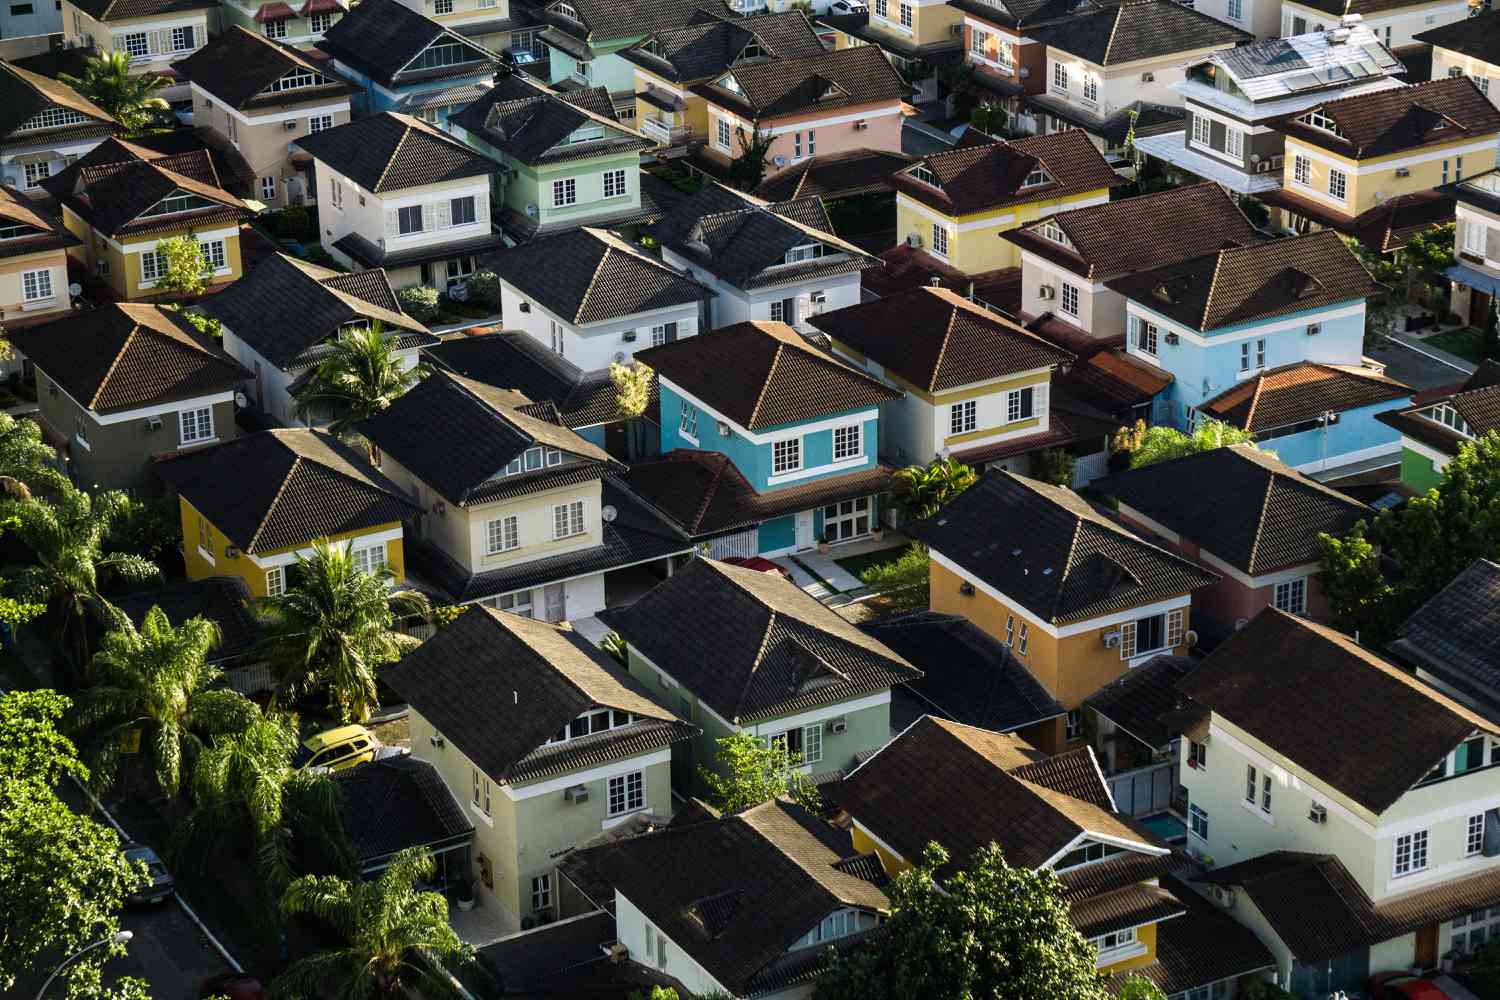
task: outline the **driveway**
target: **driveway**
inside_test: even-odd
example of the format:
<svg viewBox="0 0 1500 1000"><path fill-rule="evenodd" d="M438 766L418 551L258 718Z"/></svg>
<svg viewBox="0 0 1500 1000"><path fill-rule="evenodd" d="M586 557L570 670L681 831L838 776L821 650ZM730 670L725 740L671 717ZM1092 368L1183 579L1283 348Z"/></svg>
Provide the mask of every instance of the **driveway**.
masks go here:
<svg viewBox="0 0 1500 1000"><path fill-rule="evenodd" d="M133 931L134 936L128 945L128 955L106 965L105 972L107 981L115 981L124 976L138 977L148 982L153 1000L195 1000L199 984L209 977L228 970L228 966L208 944L197 927L174 901L169 900L160 904L128 910L121 920L122 929Z"/></svg>

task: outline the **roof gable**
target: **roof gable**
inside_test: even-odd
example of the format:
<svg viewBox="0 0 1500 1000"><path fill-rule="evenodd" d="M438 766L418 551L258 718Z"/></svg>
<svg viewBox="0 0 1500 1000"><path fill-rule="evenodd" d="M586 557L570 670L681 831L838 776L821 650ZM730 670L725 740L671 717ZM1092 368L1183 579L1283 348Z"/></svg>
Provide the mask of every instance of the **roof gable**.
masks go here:
<svg viewBox="0 0 1500 1000"><path fill-rule="evenodd" d="M103 134L120 130L118 123L103 109L64 83L0 60L0 135L8 135L28 126L41 130L38 117L54 107L60 112L61 128L73 127L73 116L79 116L104 129Z"/></svg>
<svg viewBox="0 0 1500 1000"><path fill-rule="evenodd" d="M317 46L345 64L387 85L400 85L408 82L484 72L498 64L498 58L452 30L395 0L369 0L356 5L328 29ZM423 68L413 65L423 51L440 40L474 52L476 60L454 65Z"/></svg>
<svg viewBox="0 0 1500 1000"><path fill-rule="evenodd" d="M501 152L529 165L609 155L650 147L653 143L616 119L607 91L583 89L560 93L526 78L523 74L504 71L497 76L494 86L452 118L453 122ZM568 141L587 125L599 128L600 136L584 141Z"/></svg>
<svg viewBox="0 0 1500 1000"><path fill-rule="evenodd" d="M1339 412L1409 398L1414 390L1388 377L1365 368L1302 362L1263 371L1201 404L1200 412L1249 431L1261 431L1319 419L1324 412Z"/></svg>
<svg viewBox="0 0 1500 1000"><path fill-rule="evenodd" d="M708 101L742 107L751 118L758 120L837 106L850 106L901 100L910 91L877 47L864 46L803 56L742 64L712 83L695 87Z"/></svg>
<svg viewBox="0 0 1500 1000"><path fill-rule="evenodd" d="M384 194L414 187L485 176L497 170L496 164L447 134L411 116L387 111L307 135L297 141L296 146L372 193Z"/></svg>
<svg viewBox="0 0 1500 1000"><path fill-rule="evenodd" d="M1427 145L1471 140L1500 132L1500 113L1471 79L1461 76L1428 81L1409 86L1363 94L1323 103L1311 110L1282 120L1278 128L1292 137L1358 159L1388 155Z"/></svg>
<svg viewBox="0 0 1500 1000"><path fill-rule="evenodd" d="M1062 132L1010 141L993 139L927 155L919 165L897 173L893 179L898 191L947 215L971 214L1039 198L1053 198L1113 187L1119 179L1083 131L1072 129Z"/></svg>
<svg viewBox="0 0 1500 1000"><path fill-rule="evenodd" d="M244 110L254 107L282 107L297 102L328 99L351 94L355 89L349 82L333 73L329 65L315 62L293 47L235 25L186 58L173 63L172 69L223 103Z"/></svg>

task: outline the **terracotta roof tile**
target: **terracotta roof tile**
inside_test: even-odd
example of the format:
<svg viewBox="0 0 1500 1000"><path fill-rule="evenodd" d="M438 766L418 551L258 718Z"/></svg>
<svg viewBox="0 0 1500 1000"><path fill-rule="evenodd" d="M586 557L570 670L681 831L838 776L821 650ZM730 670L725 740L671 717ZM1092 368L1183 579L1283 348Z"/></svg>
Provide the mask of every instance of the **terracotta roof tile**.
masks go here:
<svg viewBox="0 0 1500 1000"><path fill-rule="evenodd" d="M1472 80L1462 76L1427 81L1410 86L1370 92L1325 103L1273 122L1275 128L1293 139L1357 160L1385 156L1430 145L1477 140L1500 133L1500 113ZM1297 120L1314 112L1334 121L1337 133Z"/></svg>
<svg viewBox="0 0 1500 1000"><path fill-rule="evenodd" d="M738 83L740 93L735 93L713 82L694 85L693 91L715 105L731 108L754 121L817 111L820 115L838 109L882 102L898 102L910 94L910 89L877 46L860 47L735 66L724 71Z"/></svg>
<svg viewBox="0 0 1500 1000"><path fill-rule="evenodd" d="M1199 406L1200 411L1234 426L1255 432L1286 426L1317 418L1326 411L1339 412L1409 398L1413 390L1401 383L1367 369L1302 362L1263 372L1206 401Z"/></svg>
<svg viewBox="0 0 1500 1000"><path fill-rule="evenodd" d="M1084 10L1034 30L1029 38L1101 66L1109 66L1221 46L1230 46L1253 40L1255 36L1171 0L1131 0L1095 11Z"/></svg>
<svg viewBox="0 0 1500 1000"><path fill-rule="evenodd" d="M892 182L898 191L947 215L964 215L1037 200L1047 200L1112 187L1121 181L1083 131L1074 129L1062 132L1007 141L999 139L926 155L920 165L931 172L937 182L936 188L912 176L912 167L893 175ZM1046 171L1048 179L1028 187L1023 184L1038 167Z"/></svg>

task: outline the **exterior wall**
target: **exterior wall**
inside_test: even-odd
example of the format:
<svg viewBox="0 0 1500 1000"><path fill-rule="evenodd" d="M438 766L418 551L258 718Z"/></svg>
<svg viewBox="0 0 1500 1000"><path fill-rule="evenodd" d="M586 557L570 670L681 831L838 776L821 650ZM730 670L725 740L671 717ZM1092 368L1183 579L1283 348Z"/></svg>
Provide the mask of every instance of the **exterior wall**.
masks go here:
<svg viewBox="0 0 1500 1000"><path fill-rule="evenodd" d="M62 29L62 20L60 6L46 3L33 3L29 11L21 13L27 9L20 5L8 5L0 11L0 39L11 40L25 38L33 38L45 45L44 39L37 37L60 33Z"/></svg>
<svg viewBox="0 0 1500 1000"><path fill-rule="evenodd" d="M1424 148L1420 151L1357 161L1308 144L1295 137L1286 136L1282 183L1287 190L1316 202L1331 211L1354 217L1393 197L1425 191L1465 176L1473 176L1492 169L1496 163L1496 134L1466 137L1465 141ZM1341 200L1330 192L1330 171L1339 171L1345 176L1346 196ZM1295 176L1297 157L1306 158L1309 169L1308 183L1301 183ZM1397 177L1397 169L1409 172L1407 177Z"/></svg>
<svg viewBox="0 0 1500 1000"><path fill-rule="evenodd" d="M796 321L791 324L803 333L814 332L805 320L815 311L832 311L861 302L860 276L858 271L784 283L747 291L725 281L664 247L661 252L663 261L698 281L715 294L709 301L710 328L717 329L748 320L770 320L772 303L792 299L796 304ZM820 307L814 301L819 294L825 300Z"/></svg>
<svg viewBox="0 0 1500 1000"><path fill-rule="evenodd" d="M963 17L965 64L975 69L978 82L982 84L989 80L1022 88L1029 93L1041 93L1046 89L1046 45L1019 35L967 12ZM1023 68L1027 71L1024 77L1020 74Z"/></svg>
<svg viewBox="0 0 1500 1000"><path fill-rule="evenodd" d="M1435 46L1432 49L1432 65L1431 78L1435 80L1455 75L1465 75L1471 77L1487 94L1492 104L1500 108L1500 65L1492 64L1456 51Z"/></svg>
<svg viewBox="0 0 1500 1000"><path fill-rule="evenodd" d="M816 113L770 118L755 122L742 118L731 109L707 99L707 143L701 152L725 165L743 153L737 134L742 131L747 138L757 129L772 139L767 155L767 177L812 155L824 155L861 149L901 152L902 115L900 100L838 108L832 115ZM718 124L726 121L730 131L730 142L727 147L720 141ZM815 143L808 139L809 133L815 133Z"/></svg>
<svg viewBox="0 0 1500 1000"><path fill-rule="evenodd" d="M869 5L869 26L877 31L894 37L909 45L940 45L954 40L953 26L962 24L963 14L940 0L890 0L886 16L882 17L873 3ZM909 7L910 27L904 26L902 22L903 7Z"/></svg>
<svg viewBox="0 0 1500 1000"><path fill-rule="evenodd" d="M291 383L300 376L302 369L288 370L280 369L264 358L230 328L224 327L222 349L258 377L247 385L247 392L259 408L287 426L315 426L323 424L321 420L304 418L296 413L295 403L290 391ZM416 348L394 352L403 369L411 369L419 363L420 350Z"/></svg>
<svg viewBox="0 0 1500 1000"><path fill-rule="evenodd" d="M553 323L563 328L562 355L586 371L604 369L617 360L632 360L635 352L652 346L652 326L677 323L677 340L698 333L699 304L695 303L605 322L577 326L549 311L539 303L526 297L510 283L502 281L501 312L506 318L507 329L524 331L540 343L556 350L553 334Z"/></svg>
<svg viewBox="0 0 1500 1000"><path fill-rule="evenodd" d="M683 111L670 114L643 100L637 100L635 125L643 131L650 127L647 123L654 120L670 128L685 128L696 138L708 138L709 114L707 101L696 92L682 87L636 65L634 89L639 94L653 89L682 103ZM658 134L649 133L654 138L664 138Z"/></svg>
<svg viewBox="0 0 1500 1000"><path fill-rule="evenodd" d="M1402 438L1400 477L1402 482L1413 489L1424 492L1439 487L1445 478L1444 472L1449 456L1435 457L1439 453L1411 439Z"/></svg>
<svg viewBox="0 0 1500 1000"><path fill-rule="evenodd" d="M25 133L13 133L6 137L5 149L0 150L0 182L37 195L45 195L39 184L30 183L26 177L25 164L29 162L47 162L47 177L59 174L72 162L90 152L108 136L95 136L84 139L70 139L44 133L29 143L25 141Z"/></svg>
<svg viewBox="0 0 1500 1000"><path fill-rule="evenodd" d="M448 89L466 84L474 84L489 87L493 82L493 73L477 63L469 75L449 76L398 84L395 90L344 62L335 59L332 64L338 73L363 88L363 92L353 97L352 102L356 117L387 111L401 111L401 102L409 97ZM431 113L427 120L438 127L446 129L448 114L457 108L441 108Z"/></svg>
<svg viewBox="0 0 1500 1000"><path fill-rule="evenodd" d="M1389 455L1394 465L1401 451L1400 433L1375 419L1375 414L1405 405L1400 400L1342 412L1337 424L1263 442L1266 447L1275 452L1280 460L1302 472L1316 472L1378 456Z"/></svg>
<svg viewBox="0 0 1500 1000"><path fill-rule="evenodd" d="M1073 196L1048 199L1010 206L986 212L959 216L944 215L901 192L897 192L897 238L902 239L913 233L920 236L924 250L969 274L1020 265L1020 251L1014 244L999 238L1000 233L1016 229L1058 212L1105 203L1109 200L1108 189L1102 188ZM933 227L940 225L947 230L949 249L947 254L936 252Z"/></svg>
<svg viewBox="0 0 1500 1000"><path fill-rule="evenodd" d="M608 40L590 39L589 46L597 57L581 69L582 64L572 56L558 48L547 45L550 58L550 83L555 84L570 80L596 87L605 87L613 94L633 93L634 65L616 54L621 50L640 41L646 35L642 34L624 38Z"/></svg>
<svg viewBox="0 0 1500 1000"><path fill-rule="evenodd" d="M1414 34L1442 25L1462 20L1468 16L1468 6L1461 0L1442 0L1438 2L1416 5L1403 5L1390 10L1372 12L1364 16L1362 26L1371 29L1388 48L1404 48L1419 44L1413 38ZM1335 27L1338 19L1324 11L1288 0L1284 0L1281 17L1282 37Z"/></svg>
<svg viewBox="0 0 1500 1000"><path fill-rule="evenodd" d="M615 893L615 918L618 941L627 947L632 960L670 976L693 996L729 995L728 991L674 941L667 939L664 951L666 962L660 962L661 955L648 953L646 933L648 925L653 928L653 941L661 933L646 918L642 912L620 893Z"/></svg>
<svg viewBox="0 0 1500 1000"><path fill-rule="evenodd" d="M208 8L158 16L110 19L107 23L97 20L69 0L61 0L62 31L66 40L85 47L91 43L101 54L127 49L126 37L141 33L147 36L148 52L145 56L131 55L131 74L164 72L175 61L186 57L205 45L208 40ZM192 28L192 45L177 49L173 49L173 29Z"/></svg>
<svg viewBox="0 0 1500 1000"><path fill-rule="evenodd" d="M68 291L67 250L57 249L0 258L0 323L29 324L70 311L71 305ZM26 301L23 274L46 271L50 277L51 295L30 301Z"/></svg>
<svg viewBox="0 0 1500 1000"><path fill-rule="evenodd" d="M1239 0L1239 17L1229 17L1230 7L1236 0L1200 0L1194 9L1235 27L1251 32L1261 39L1278 38L1281 20L1281 2L1277 0Z"/></svg>
<svg viewBox="0 0 1500 1000"><path fill-rule="evenodd" d="M332 126L347 124L351 118L349 98L282 106L276 109L259 110L250 116L227 106L196 84L190 84L195 128L208 128L235 147L250 165L256 179L252 197L273 207L288 205L288 178L295 178L309 199L315 199L316 192L307 174L293 168L289 160L289 144L311 133L311 118L327 116L332 119ZM264 178L275 178L274 194L267 198Z"/></svg>
<svg viewBox="0 0 1500 1000"><path fill-rule="evenodd" d="M1183 98L1172 87L1185 79L1185 66L1208 59L1216 52L1233 46L1223 45L1179 52L1166 57L1134 61L1104 67L1051 46L1046 46L1045 92L1052 97L1063 99L1079 113L1101 122L1139 100L1171 107L1181 107ZM1084 96L1084 80L1092 81L1097 91L1092 100ZM1063 66L1067 74L1065 87L1056 80L1056 66Z"/></svg>
<svg viewBox="0 0 1500 1000"><path fill-rule="evenodd" d="M160 241L191 234L201 241L223 241L225 253L225 266L214 271L207 279L207 285L220 285L236 280L243 274L239 240L240 230L235 226L195 231L191 228L158 233L139 241L122 244L96 231L84 220L63 205L63 225L83 242L83 246L73 252L89 271L103 279L121 299L130 301L151 299L155 294L155 281L146 281L143 276L141 254L155 250Z"/></svg>
<svg viewBox="0 0 1500 1000"><path fill-rule="evenodd" d="M311 18L295 17L285 21L285 35L277 36L269 35L264 24L255 20L255 14L264 4L251 0L222 0L220 11L220 25L225 30L236 25L259 34L265 34L287 44L302 48L310 48L324 37L324 31L314 30ZM343 16L342 12L336 10L330 12L329 26L338 22Z"/></svg>
<svg viewBox="0 0 1500 1000"><path fill-rule="evenodd" d="M1022 269L1022 312L1032 317L1050 312L1057 318L1101 338L1124 335L1126 328L1126 298L1099 282L1091 283L1068 270L1029 252L1021 251L1019 255ZM1075 316L1062 310L1062 287L1065 283L1078 290L1078 311ZM1044 295L1043 288L1050 289L1050 294Z"/></svg>

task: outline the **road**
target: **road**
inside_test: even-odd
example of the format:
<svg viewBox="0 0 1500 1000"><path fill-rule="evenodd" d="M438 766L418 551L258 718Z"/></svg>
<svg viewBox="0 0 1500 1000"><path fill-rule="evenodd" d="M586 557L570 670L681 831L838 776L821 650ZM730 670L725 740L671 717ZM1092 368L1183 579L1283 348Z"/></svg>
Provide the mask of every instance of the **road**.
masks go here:
<svg viewBox="0 0 1500 1000"><path fill-rule="evenodd" d="M128 945L129 955L109 963L105 969L106 980L111 982L125 976L138 977L150 983L153 1000L195 1000L199 984L209 977L229 969L174 900L167 900L162 903L128 910L121 920L122 929L133 931L134 936Z"/></svg>

